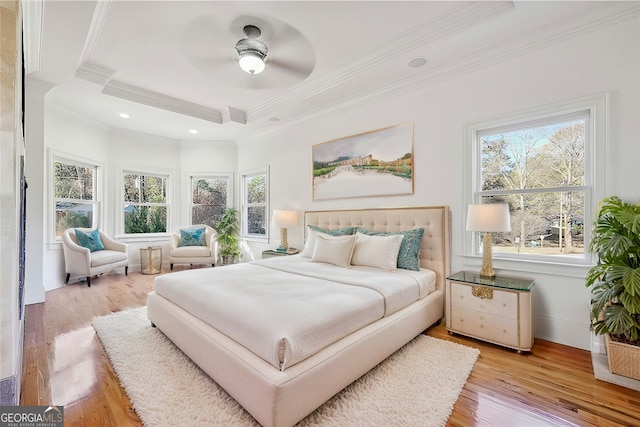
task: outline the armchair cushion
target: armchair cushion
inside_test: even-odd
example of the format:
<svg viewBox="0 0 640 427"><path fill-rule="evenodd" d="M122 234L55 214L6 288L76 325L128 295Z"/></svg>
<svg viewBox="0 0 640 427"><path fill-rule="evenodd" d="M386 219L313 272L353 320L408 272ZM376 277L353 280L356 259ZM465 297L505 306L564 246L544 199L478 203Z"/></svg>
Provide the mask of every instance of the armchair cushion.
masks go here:
<svg viewBox="0 0 640 427"><path fill-rule="evenodd" d="M205 235L205 230L204 226L199 228L194 228L180 229L180 240L179 247L192 246L206 246Z"/></svg>
<svg viewBox="0 0 640 427"><path fill-rule="evenodd" d="M75 228L75 233L77 242L80 246L84 247L90 250L90 252L101 251L105 249L103 244L101 240L100 233L97 229L87 233Z"/></svg>

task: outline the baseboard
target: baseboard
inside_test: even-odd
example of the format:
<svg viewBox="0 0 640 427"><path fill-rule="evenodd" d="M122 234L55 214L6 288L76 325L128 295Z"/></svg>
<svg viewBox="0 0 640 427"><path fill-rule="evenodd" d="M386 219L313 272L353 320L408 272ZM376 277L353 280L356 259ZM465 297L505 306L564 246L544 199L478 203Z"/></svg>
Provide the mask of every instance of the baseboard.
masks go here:
<svg viewBox="0 0 640 427"><path fill-rule="evenodd" d="M640 391L640 381L634 379L611 373L609 369L607 357L605 354L596 353L592 353L592 361L595 379L608 382L635 390Z"/></svg>

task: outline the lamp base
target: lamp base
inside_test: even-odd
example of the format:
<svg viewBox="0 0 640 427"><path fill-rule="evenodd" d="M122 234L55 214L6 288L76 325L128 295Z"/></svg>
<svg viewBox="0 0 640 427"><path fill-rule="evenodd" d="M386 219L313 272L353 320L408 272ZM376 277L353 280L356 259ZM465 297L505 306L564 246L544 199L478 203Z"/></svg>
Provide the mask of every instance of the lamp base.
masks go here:
<svg viewBox="0 0 640 427"><path fill-rule="evenodd" d="M483 237L483 258L482 267L479 273L480 277L490 278L494 278L496 275L492 265L492 240L491 233L486 232Z"/></svg>
<svg viewBox="0 0 640 427"><path fill-rule="evenodd" d="M280 245L278 249L282 248L285 252L288 248L288 245L287 228L280 228Z"/></svg>

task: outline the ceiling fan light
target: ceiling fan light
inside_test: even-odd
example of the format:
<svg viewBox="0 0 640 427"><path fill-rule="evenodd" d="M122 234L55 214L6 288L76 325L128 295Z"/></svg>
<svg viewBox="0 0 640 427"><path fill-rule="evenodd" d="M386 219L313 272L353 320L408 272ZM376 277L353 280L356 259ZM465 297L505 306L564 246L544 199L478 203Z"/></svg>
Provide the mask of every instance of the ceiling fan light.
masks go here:
<svg viewBox="0 0 640 427"><path fill-rule="evenodd" d="M261 56L253 52L249 51L245 51L240 55L239 64L242 70L250 74L258 74L262 72L265 68L265 64Z"/></svg>

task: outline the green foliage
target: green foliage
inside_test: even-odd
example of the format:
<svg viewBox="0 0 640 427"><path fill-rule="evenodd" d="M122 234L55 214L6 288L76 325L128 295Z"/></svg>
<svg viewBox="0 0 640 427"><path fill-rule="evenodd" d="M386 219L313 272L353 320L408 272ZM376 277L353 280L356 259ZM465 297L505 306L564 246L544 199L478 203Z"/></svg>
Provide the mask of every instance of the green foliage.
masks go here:
<svg viewBox="0 0 640 427"><path fill-rule="evenodd" d="M337 168L334 166L332 167L326 167L318 169L314 169L313 173L314 177L322 176L330 173L334 171Z"/></svg>
<svg viewBox="0 0 640 427"><path fill-rule="evenodd" d="M57 230L61 231L65 230L69 228L87 228L91 227L90 220L86 215L79 213L69 213L59 219L57 226Z"/></svg>
<svg viewBox="0 0 640 427"><path fill-rule="evenodd" d="M591 327L598 334L609 334L635 345L640 345L640 206L624 202L618 197L614 196L602 200L597 220L594 225L594 234L589 248L598 256L597 264L588 272L585 285L591 289Z"/></svg>
<svg viewBox="0 0 640 427"><path fill-rule="evenodd" d="M144 233L161 233L166 232L166 207L162 206L137 206L129 208L131 209L125 212L125 233L129 234Z"/></svg>
<svg viewBox="0 0 640 427"><path fill-rule="evenodd" d="M217 224L216 229L218 235L217 239L220 251L220 255L223 257L239 257L241 254L239 246L239 224L238 211L233 208L227 208L220 222Z"/></svg>

